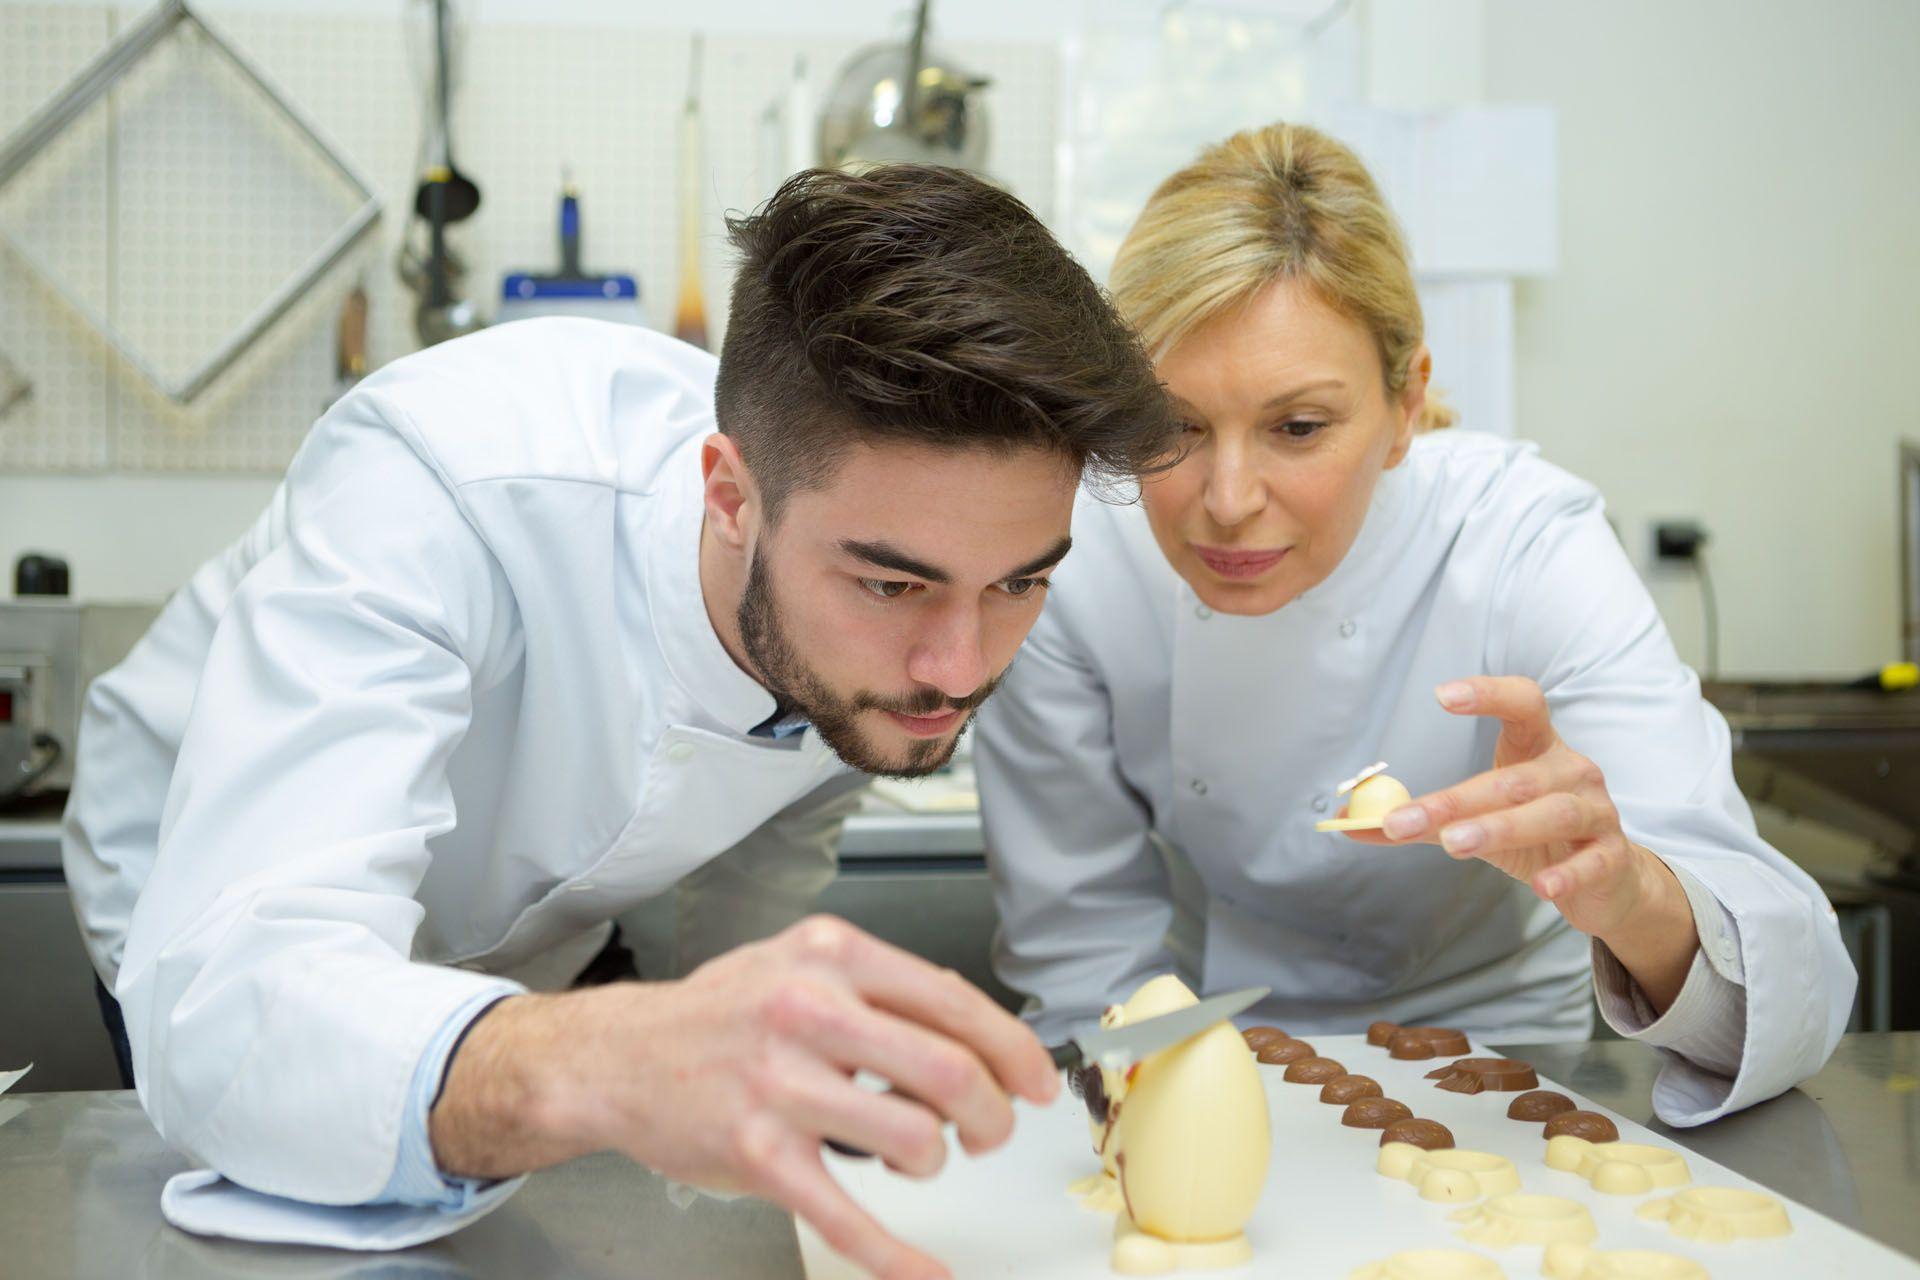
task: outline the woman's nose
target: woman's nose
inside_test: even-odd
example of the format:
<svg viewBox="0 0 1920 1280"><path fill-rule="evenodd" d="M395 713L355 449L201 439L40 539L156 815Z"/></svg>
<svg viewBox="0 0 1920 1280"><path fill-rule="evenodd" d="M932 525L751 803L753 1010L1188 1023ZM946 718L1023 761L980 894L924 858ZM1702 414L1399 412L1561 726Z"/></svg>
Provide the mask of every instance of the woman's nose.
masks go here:
<svg viewBox="0 0 1920 1280"><path fill-rule="evenodd" d="M1264 488L1253 468L1249 466L1244 451L1233 446L1216 449L1207 477L1203 500L1209 515L1221 527L1232 527L1257 514L1264 504Z"/></svg>

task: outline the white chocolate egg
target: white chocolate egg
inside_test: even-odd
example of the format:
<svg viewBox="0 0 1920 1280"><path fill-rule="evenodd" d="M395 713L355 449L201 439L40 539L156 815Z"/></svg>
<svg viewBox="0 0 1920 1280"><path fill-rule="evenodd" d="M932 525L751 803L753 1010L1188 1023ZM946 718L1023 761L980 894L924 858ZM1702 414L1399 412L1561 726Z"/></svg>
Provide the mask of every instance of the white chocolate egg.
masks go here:
<svg viewBox="0 0 1920 1280"><path fill-rule="evenodd" d="M1271 1148L1266 1093L1253 1057L1233 1024L1224 1022L1139 1062L1122 1081L1111 1143L1126 1204L1132 1220L1144 1231L1173 1242L1221 1241L1237 1237L1252 1213L1263 1189ZM1147 983L1122 1009L1129 1022L1198 1002L1177 978L1164 976Z"/></svg>

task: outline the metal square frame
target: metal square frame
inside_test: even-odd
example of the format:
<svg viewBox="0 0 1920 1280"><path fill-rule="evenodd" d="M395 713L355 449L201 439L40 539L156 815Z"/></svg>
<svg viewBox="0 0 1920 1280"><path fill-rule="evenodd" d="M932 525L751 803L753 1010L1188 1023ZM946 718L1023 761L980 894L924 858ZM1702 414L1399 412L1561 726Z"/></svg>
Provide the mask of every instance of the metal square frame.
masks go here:
<svg viewBox="0 0 1920 1280"><path fill-rule="evenodd" d="M65 88L0 146L0 190L4 188L66 129L180 26L192 26L324 160L362 202L305 264L270 294L207 359L176 382L169 382L108 318L69 294L0 224L0 237L63 302L88 321L131 366L176 404L189 404L223 373L378 225L382 202L360 172L322 137L315 124L267 80L263 73L182 0L164 0L118 37Z"/></svg>

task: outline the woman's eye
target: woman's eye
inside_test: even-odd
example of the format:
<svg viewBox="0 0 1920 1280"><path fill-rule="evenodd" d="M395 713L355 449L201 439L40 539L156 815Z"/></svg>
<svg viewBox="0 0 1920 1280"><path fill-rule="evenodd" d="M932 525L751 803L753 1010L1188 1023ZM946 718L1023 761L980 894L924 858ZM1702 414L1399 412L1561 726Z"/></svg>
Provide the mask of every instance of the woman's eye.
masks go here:
<svg viewBox="0 0 1920 1280"><path fill-rule="evenodd" d="M1204 429L1197 423L1189 421L1180 421L1179 426L1180 430L1183 435L1197 434Z"/></svg>
<svg viewBox="0 0 1920 1280"><path fill-rule="evenodd" d="M1035 577L1009 579L1003 584L1003 588L1010 596L1019 597L1032 593L1036 588L1045 589L1049 582L1045 579Z"/></svg>
<svg viewBox="0 0 1920 1280"><path fill-rule="evenodd" d="M1326 423L1317 420L1295 419L1281 424L1277 429L1292 439L1300 440L1309 438L1324 428Z"/></svg>
<svg viewBox="0 0 1920 1280"><path fill-rule="evenodd" d="M860 585L871 594L884 599L894 599L906 593L914 584L906 581L867 579L859 579Z"/></svg>

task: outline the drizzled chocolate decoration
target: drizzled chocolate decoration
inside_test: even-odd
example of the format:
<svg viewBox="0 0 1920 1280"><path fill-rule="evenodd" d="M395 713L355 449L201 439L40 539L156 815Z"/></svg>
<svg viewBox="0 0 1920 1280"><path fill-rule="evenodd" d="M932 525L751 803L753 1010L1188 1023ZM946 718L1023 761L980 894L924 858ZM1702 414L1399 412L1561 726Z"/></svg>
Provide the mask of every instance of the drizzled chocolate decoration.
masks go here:
<svg viewBox="0 0 1920 1280"><path fill-rule="evenodd" d="M1392 1123L1413 1119L1413 1112L1405 1104L1393 1099L1384 1097L1365 1097L1354 1102L1345 1109L1341 1119L1342 1126L1367 1129L1383 1129Z"/></svg>
<svg viewBox="0 0 1920 1280"><path fill-rule="evenodd" d="M1383 1096L1383 1090L1376 1080L1362 1075L1344 1075L1328 1081L1321 1090L1319 1100L1327 1104L1345 1105L1363 1098L1378 1098Z"/></svg>
<svg viewBox="0 0 1920 1280"><path fill-rule="evenodd" d="M1096 1123L1106 1124L1110 1117L1110 1102L1105 1090L1104 1079L1097 1064L1089 1063L1074 1069L1067 1074L1070 1092L1085 1103L1091 1119Z"/></svg>

